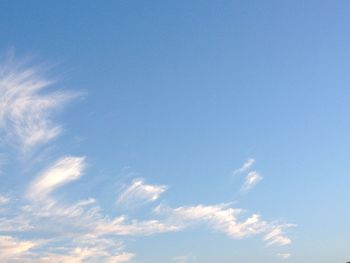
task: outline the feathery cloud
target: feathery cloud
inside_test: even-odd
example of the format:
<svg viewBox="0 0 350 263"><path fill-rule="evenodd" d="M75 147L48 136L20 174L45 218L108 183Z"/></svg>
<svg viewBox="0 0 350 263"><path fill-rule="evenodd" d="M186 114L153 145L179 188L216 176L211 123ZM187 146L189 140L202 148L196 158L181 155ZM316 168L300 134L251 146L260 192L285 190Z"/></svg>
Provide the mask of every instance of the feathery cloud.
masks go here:
<svg viewBox="0 0 350 263"><path fill-rule="evenodd" d="M259 173L255 171L250 171L252 172L249 172L245 179L245 181L241 189L241 191L245 192L250 190L251 189L263 179L263 178Z"/></svg>
<svg viewBox="0 0 350 263"><path fill-rule="evenodd" d="M222 232L232 238L239 239L245 238L254 235L265 234L264 239L268 245L275 245L282 246L290 244L291 240L284 234L283 229L293 225L277 225L271 224L261 219L260 215L254 214L244 220L240 220L239 217L243 210L229 207L225 204L217 205L208 206L202 205L173 208L158 206L155 210L155 212L167 215L168 217L167 221L174 222L183 228L187 228L190 223L205 223L215 230Z"/></svg>
<svg viewBox="0 0 350 263"><path fill-rule="evenodd" d="M163 185L155 185L145 184L144 180L142 179L136 179L124 190L123 190L117 199L117 203L120 204L133 207L134 206L139 206L144 204L150 202L156 201L160 196L160 195L166 191L167 187Z"/></svg>
<svg viewBox="0 0 350 263"><path fill-rule="evenodd" d="M24 149L45 143L56 137L61 131L61 127L52 122L52 113L71 99L78 96L78 94L63 92L44 92L54 83L42 76L36 68L29 66L25 68L21 67L13 62L8 61L1 64L0 75L0 130L7 138L20 142Z"/></svg>
<svg viewBox="0 0 350 263"><path fill-rule="evenodd" d="M288 245L292 243L291 239L284 235L284 229L292 227L295 227L295 225L291 224L284 224L286 225L282 225L272 226L269 232L265 235L264 240L265 241L266 241L268 246L275 245L279 246L283 246Z"/></svg>
<svg viewBox="0 0 350 263"><path fill-rule="evenodd" d="M39 200L45 198L50 193L60 186L72 181L77 180L81 176L85 166L84 161L86 157L64 157L56 162L53 166L49 168L41 174L30 187L28 195L33 199Z"/></svg>
<svg viewBox="0 0 350 263"><path fill-rule="evenodd" d="M246 160L242 166L233 172L233 175L236 175L241 174L247 171L252 167L255 162L255 159L251 158L250 158Z"/></svg>
<svg viewBox="0 0 350 263"><path fill-rule="evenodd" d="M31 249L37 246L37 244L33 242L29 241L23 241L13 238L15 237L9 236L0 236L0 261L3 262L8 262L13 259L17 259L22 256L23 256L28 253Z"/></svg>

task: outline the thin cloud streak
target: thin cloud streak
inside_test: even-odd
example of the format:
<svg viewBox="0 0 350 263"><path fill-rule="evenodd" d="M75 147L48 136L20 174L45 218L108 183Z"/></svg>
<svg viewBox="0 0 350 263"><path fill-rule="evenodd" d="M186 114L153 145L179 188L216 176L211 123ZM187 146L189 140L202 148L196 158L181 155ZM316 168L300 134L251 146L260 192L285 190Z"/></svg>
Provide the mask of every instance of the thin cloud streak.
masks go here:
<svg viewBox="0 0 350 263"><path fill-rule="evenodd" d="M117 199L117 203L122 205L131 207L140 206L146 203L153 202L157 200L163 192L164 193L167 189L167 187L163 185L154 185L146 184L143 179L136 179L124 190L123 190Z"/></svg>
<svg viewBox="0 0 350 263"><path fill-rule="evenodd" d="M31 186L28 194L31 198L36 200L43 199L50 193L59 187L69 182L76 180L81 176L85 166L84 161L86 157L64 157L56 162L54 165L42 173L35 181Z"/></svg>
<svg viewBox="0 0 350 263"><path fill-rule="evenodd" d="M255 161L255 159L251 158L250 158L246 160L242 166L233 172L233 175L238 175L243 173L247 171L254 165Z"/></svg>
<svg viewBox="0 0 350 263"><path fill-rule="evenodd" d="M245 176L245 181L241 189L241 191L246 192L250 190L262 180L263 178L258 172L254 171L251 172L250 171L246 177Z"/></svg>

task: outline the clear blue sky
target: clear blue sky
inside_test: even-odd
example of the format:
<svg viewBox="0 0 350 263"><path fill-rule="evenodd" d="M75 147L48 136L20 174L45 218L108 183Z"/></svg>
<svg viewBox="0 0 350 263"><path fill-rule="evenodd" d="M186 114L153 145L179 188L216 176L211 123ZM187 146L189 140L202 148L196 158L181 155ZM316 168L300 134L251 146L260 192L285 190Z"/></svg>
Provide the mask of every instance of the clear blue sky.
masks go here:
<svg viewBox="0 0 350 263"><path fill-rule="evenodd" d="M0 66L16 73L22 88L12 99L13 104L22 97L31 98L19 115L3 98L10 96L12 84L1 70L0 103L1 152L0 197L0 218L10 220L26 218L35 230L6 229L0 225L0 258L5 262L14 262L4 249L6 242L33 242L33 247L16 256L34 253L33 263L49 253L58 262L105 262L110 259L78 258L76 247L85 248L83 243L68 244L64 232L61 239L46 245L36 244L37 240L52 238L51 233L36 227L46 222L39 207L50 206L42 200L49 199L57 206L55 211L72 208L78 201L94 198L93 208L100 209L101 224L111 225L110 221L123 215L128 217L123 226L136 228L127 233L99 234L114 244L124 244L117 252L104 248L112 255L121 257L110 262L146 262L153 263L176 262L289 262L298 263L321 262L344 262L350 259L350 215L348 191L350 183L350 1L309 0L223 1L31 1L1 0L0 5L0 52L4 58ZM229 228L235 221L221 218L233 208L243 209L237 220L241 223L254 214L262 215L256 234L233 234ZM79 180L68 172L60 185L44 185L43 179L63 176L64 172L49 173L61 161L64 167L72 165L78 170ZM47 224L61 233L73 228L75 219L64 221L51 214ZM55 79L54 84L42 91L24 95L29 82L43 79ZM294 224L283 228L283 236L291 241L271 245L263 238L283 224ZM43 105L32 102L49 93L53 94L49 102L62 109L58 112L35 111ZM28 142L32 133L44 131L47 135L56 124L62 129L48 138L41 134L35 143ZM18 77L24 67L37 67L38 71L26 82ZM166 228L172 225L177 229L147 230L142 229L153 220ZM31 61L19 69L12 65L24 60ZM9 53L14 54L13 63L6 62ZM38 120L26 115L29 106L29 115L38 113ZM72 238L83 239L82 230ZM68 96L60 101L57 91ZM62 252L54 250L61 246L68 248ZM245 169L238 169L253 160ZM23 207L31 207L31 212L26 211ZM80 217L90 222L86 215ZM86 168L79 171L79 164ZM83 206L86 213L91 209Z"/></svg>

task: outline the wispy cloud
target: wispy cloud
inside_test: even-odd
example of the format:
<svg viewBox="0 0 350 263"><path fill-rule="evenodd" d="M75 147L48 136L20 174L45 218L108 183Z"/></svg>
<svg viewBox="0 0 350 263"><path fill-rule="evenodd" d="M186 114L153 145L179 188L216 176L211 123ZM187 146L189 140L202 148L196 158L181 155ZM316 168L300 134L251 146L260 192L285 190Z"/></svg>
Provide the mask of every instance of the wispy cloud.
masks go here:
<svg viewBox="0 0 350 263"><path fill-rule="evenodd" d="M19 260L15 262L20 262L20 258L24 257L31 249L37 246L37 244L31 241L22 241L11 236L0 236L0 261L3 262L10 262L11 259L13 263L15 260Z"/></svg>
<svg viewBox="0 0 350 263"><path fill-rule="evenodd" d="M49 263L53 262L64 263L85 263L83 262L96 263L102 262L111 263L116 263L129 262L134 256L134 254L120 251L117 245L115 243L114 253L106 249L107 246L108 248L111 244L106 245L106 240L97 240L103 244L95 243L94 247L90 246L80 247L71 248L70 250L60 249L62 250L55 253L48 253L45 255L36 254L32 254L31 260L28 262Z"/></svg>
<svg viewBox="0 0 350 263"><path fill-rule="evenodd" d="M154 210L158 213L164 214L168 216L168 221L176 223L183 228L187 227L192 223L206 223L213 229L224 233L232 238L239 239L248 237L253 235L264 234L264 239L268 245L276 245L281 246L290 244L291 240L284 234L283 229L293 225L275 225L261 219L260 215L254 213L244 220L240 219L243 211L242 209L232 208L225 204L221 205L215 205L209 206L203 205L179 207L174 209L167 207L159 206Z"/></svg>
<svg viewBox="0 0 350 263"><path fill-rule="evenodd" d="M23 147L23 149L27 149L36 145L46 143L57 136L61 131L61 127L51 121L52 113L68 101L78 95L77 93L59 92L47 92L48 88L54 83L41 75L35 67L29 66L24 68L9 60L0 64L0 128L4 136L12 140L19 141Z"/></svg>
<svg viewBox="0 0 350 263"><path fill-rule="evenodd" d="M233 173L233 175L236 175L241 174L249 170L254 164L255 163L255 159L251 158L250 158L246 160L240 168L236 169Z"/></svg>
<svg viewBox="0 0 350 263"><path fill-rule="evenodd" d="M160 195L166 191L167 187L163 185L156 185L146 184L143 179L134 179L130 186L126 187L121 193L117 199L117 203L125 206L129 206L133 207L135 206L139 206L143 204L157 200L160 196Z"/></svg>
<svg viewBox="0 0 350 263"><path fill-rule="evenodd" d="M284 229L292 227L295 227L295 225L291 224L286 224L282 225L276 225L278 226L273 225L268 233L265 235L264 240L265 241L266 241L268 246L275 245L279 246L283 246L288 245L292 243L291 239L284 235Z"/></svg>
<svg viewBox="0 0 350 263"><path fill-rule="evenodd" d="M86 157L64 157L56 162L53 166L43 172L34 182L29 189L28 195L33 199L42 199L46 197L50 193L58 187L63 185L69 182L79 179L85 166L84 161Z"/></svg>
<svg viewBox="0 0 350 263"><path fill-rule="evenodd" d="M287 259L291 257L291 254L289 253L278 253L277 255L278 257L283 259Z"/></svg>
<svg viewBox="0 0 350 263"><path fill-rule="evenodd" d="M255 171L250 171L245 178L245 181L241 189L241 191L245 192L250 190L251 189L263 179L263 178L259 173Z"/></svg>

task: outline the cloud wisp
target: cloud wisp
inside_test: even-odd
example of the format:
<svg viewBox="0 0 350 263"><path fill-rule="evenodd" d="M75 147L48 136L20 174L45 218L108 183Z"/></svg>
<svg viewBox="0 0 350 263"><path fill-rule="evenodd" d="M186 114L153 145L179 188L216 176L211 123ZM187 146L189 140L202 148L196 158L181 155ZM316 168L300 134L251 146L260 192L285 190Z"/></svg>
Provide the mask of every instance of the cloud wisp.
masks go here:
<svg viewBox="0 0 350 263"><path fill-rule="evenodd" d="M167 216L167 221L174 222L183 228L187 228L192 224L199 224L204 223L214 230L225 233L228 236L234 239L241 239L257 235L263 235L263 239L269 247L271 245L282 246L290 244L291 240L284 233L284 229L293 226L282 224L276 225L268 222L261 219L261 216L257 214L253 214L244 219L241 219L243 210L238 208L233 208L226 204L221 204L219 205L204 205L188 206L173 208L158 206L155 210L156 212Z"/></svg>
<svg viewBox="0 0 350 263"><path fill-rule="evenodd" d="M28 194L32 199L45 199L49 193L50 193L60 186L72 181L79 179L82 174L85 165L84 163L85 157L64 157L56 162L53 166L43 172L34 182L30 187Z"/></svg>
<svg viewBox="0 0 350 263"><path fill-rule="evenodd" d="M255 171L250 171L245 178L245 181L241 189L242 192L246 192L250 190L260 182L263 178L259 173Z"/></svg>
<svg viewBox="0 0 350 263"><path fill-rule="evenodd" d="M117 199L117 204L129 207L135 207L140 206L144 204L156 201L160 196L163 193L167 190L167 187L163 185L156 185L146 184L143 179L134 179L131 185L127 187L122 191Z"/></svg>
<svg viewBox="0 0 350 263"><path fill-rule="evenodd" d="M49 87L55 83L47 79L40 74L38 69L31 67L24 68L13 62L8 62L0 64L0 128L4 137L8 138L9 140L19 142L23 150L25 150L37 145L45 144L57 136L62 130L61 126L52 122L52 115L54 111L64 105L65 103L78 95L77 93L61 92L48 92Z"/></svg>
<svg viewBox="0 0 350 263"><path fill-rule="evenodd" d="M14 238L10 236L4 236L0 235L0 261L3 262L10 262L10 259L13 263L14 262L18 259L17 263L18 261L19 263L21 258L25 258L25 256L28 256L29 250L30 250L38 245L37 244L31 241L22 241Z"/></svg>
<svg viewBox="0 0 350 263"><path fill-rule="evenodd" d="M236 169L233 173L233 175L238 175L243 173L247 171L254 165L255 161L255 159L251 158L250 158L246 160L240 168Z"/></svg>

